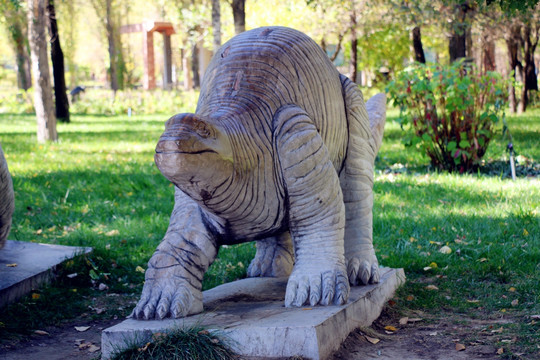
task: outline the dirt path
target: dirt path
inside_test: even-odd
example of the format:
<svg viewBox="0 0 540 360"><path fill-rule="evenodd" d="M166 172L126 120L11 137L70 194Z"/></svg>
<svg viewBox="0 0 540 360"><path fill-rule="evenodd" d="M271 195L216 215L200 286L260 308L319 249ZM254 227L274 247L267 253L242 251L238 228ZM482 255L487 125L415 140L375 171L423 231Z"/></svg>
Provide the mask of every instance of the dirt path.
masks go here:
<svg viewBox="0 0 540 360"><path fill-rule="evenodd" d="M396 359L417 360L463 360L500 359L505 357L498 354L493 339L498 334L489 329L497 329L501 324L500 320L482 321L465 318L428 319L422 314L413 314L419 316L406 324L398 325L400 318L384 310L380 317L370 328L353 332L346 340L341 347L330 359L335 360L369 360L373 359L384 360ZM42 329L48 333L44 335L34 334L12 346L4 345L0 347L0 360L54 360L75 359L82 360L99 359L100 351L101 331L123 320L117 320L76 322L66 324L61 327ZM397 324L396 332L385 330L386 324ZM514 359L540 359L540 355L536 357L522 357L514 355ZM83 332L77 331L74 326L90 327ZM458 351L456 344L464 345L464 349Z"/></svg>
<svg viewBox="0 0 540 360"><path fill-rule="evenodd" d="M43 335L37 334L33 334L27 338L13 346L7 345L0 346L0 360L63 360L72 359L85 360L96 359L100 357L101 335L101 331L121 321L122 320L108 320L106 321L93 321L70 323L66 324L61 327L53 327L42 329L48 333ZM89 327L87 330L81 332L75 329L76 326L84 328Z"/></svg>

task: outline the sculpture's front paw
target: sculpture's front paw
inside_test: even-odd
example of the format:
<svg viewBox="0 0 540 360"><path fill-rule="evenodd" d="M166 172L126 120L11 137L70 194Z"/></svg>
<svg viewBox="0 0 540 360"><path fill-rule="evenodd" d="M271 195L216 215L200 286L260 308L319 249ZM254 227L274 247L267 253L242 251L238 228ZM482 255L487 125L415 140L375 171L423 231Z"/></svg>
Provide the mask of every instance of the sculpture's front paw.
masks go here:
<svg viewBox="0 0 540 360"><path fill-rule="evenodd" d="M162 319L166 317L178 318L202 312L203 308L202 297L202 292L194 287L184 278L179 278L173 268L159 270L153 269L147 269L148 274L140 300L130 316L136 319L144 320L157 319Z"/></svg>
<svg viewBox="0 0 540 360"><path fill-rule="evenodd" d="M358 252L348 258L347 265L347 272L350 284L354 286L357 285L364 285L378 283L380 279L379 265L375 254L373 250L363 252Z"/></svg>
<svg viewBox="0 0 540 360"><path fill-rule="evenodd" d="M288 281L285 299L285 306L290 307L294 306L299 307L303 305L308 299L311 306L319 304L324 305L332 304L339 305L345 304L348 299L350 289L345 270L342 266L335 266L331 267L319 266L315 271L313 267L304 270L300 267L295 268Z"/></svg>

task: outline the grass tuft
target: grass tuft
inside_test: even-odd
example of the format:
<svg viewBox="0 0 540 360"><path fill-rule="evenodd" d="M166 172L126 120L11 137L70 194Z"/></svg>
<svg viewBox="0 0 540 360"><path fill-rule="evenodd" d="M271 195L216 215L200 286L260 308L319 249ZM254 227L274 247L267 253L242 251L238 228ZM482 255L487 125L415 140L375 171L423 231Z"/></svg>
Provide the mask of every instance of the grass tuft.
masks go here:
<svg viewBox="0 0 540 360"><path fill-rule="evenodd" d="M191 327L189 328L172 330L166 333L155 333L152 337L151 341L142 346L133 346L114 355L111 360L140 360L144 359L163 360L222 360L237 359L236 355L231 351L221 338L201 327Z"/></svg>

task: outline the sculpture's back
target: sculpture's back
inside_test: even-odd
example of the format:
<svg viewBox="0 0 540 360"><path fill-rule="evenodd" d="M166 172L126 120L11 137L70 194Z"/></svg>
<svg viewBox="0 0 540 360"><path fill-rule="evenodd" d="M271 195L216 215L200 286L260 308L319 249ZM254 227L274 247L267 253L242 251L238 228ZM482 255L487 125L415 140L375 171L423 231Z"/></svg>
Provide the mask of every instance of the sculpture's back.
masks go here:
<svg viewBox="0 0 540 360"><path fill-rule="evenodd" d="M203 78L200 96L196 113L222 123L234 130L240 122L249 138L261 140L260 147L268 147L272 140L272 121L279 108L285 105L293 104L302 108L315 123L330 154L330 158L337 169L341 166L347 145L347 126L339 73L319 46L308 36L296 30L283 27L265 27L240 34L225 44L213 58Z"/></svg>

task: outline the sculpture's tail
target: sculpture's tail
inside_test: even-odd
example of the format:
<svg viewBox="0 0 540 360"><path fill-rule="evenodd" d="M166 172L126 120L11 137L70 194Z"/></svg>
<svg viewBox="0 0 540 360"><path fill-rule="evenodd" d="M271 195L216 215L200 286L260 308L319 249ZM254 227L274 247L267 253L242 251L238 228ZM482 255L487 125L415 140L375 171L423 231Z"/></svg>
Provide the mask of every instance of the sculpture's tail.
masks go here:
<svg viewBox="0 0 540 360"><path fill-rule="evenodd" d="M378 93L372 97L366 102L366 106L367 112L369 117L370 127L376 146L376 153L380 148L382 141L386 116L386 95L383 93Z"/></svg>
<svg viewBox="0 0 540 360"><path fill-rule="evenodd" d="M0 146L0 248L3 247L10 230L12 221L12 215L14 211L14 197L12 181L4 155Z"/></svg>

